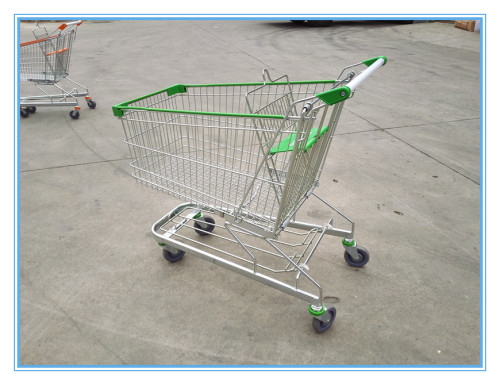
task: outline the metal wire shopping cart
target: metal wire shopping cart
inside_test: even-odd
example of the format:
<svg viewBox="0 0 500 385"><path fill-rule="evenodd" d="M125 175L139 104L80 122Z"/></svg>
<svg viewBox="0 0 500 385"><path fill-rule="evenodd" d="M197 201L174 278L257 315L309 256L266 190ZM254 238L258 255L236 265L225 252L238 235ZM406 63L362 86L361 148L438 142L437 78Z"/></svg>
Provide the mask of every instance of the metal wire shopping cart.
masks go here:
<svg viewBox="0 0 500 385"><path fill-rule="evenodd" d="M88 88L68 78L71 54L76 35L77 28L83 22L81 20L61 24L53 31L49 33L45 27L39 27L37 22L32 30L35 40L25 42L20 44L20 80L24 82L32 82L39 91L40 95L20 97L20 112L22 117L27 117L36 111L36 107L59 106L73 106L74 108L70 113L71 118L76 119L80 116L78 98L84 97L89 107L94 109L96 104L89 95ZM58 84L63 79L72 88L68 91ZM56 93L46 91L49 85Z"/></svg>
<svg viewBox="0 0 500 385"><path fill-rule="evenodd" d="M163 249L164 257L171 262L179 261L187 252L309 302L309 311L313 318L313 328L321 333L331 326L336 314L335 308L324 303L322 286L313 278L309 268L312 255L325 235L342 237L345 261L351 266L362 267L369 261L369 252L354 241L354 222L314 192L345 100L351 97L362 82L387 61L381 56L344 68L337 80L315 81L289 81L287 75L272 81L265 69L263 82L236 84L174 85L164 90L113 106L114 115L121 119L132 159L133 174L139 183L173 195L187 202L174 208L152 226L153 235ZM310 196L316 197L346 224L347 230L333 227L333 218L326 223L314 224L295 221L297 212Z"/></svg>

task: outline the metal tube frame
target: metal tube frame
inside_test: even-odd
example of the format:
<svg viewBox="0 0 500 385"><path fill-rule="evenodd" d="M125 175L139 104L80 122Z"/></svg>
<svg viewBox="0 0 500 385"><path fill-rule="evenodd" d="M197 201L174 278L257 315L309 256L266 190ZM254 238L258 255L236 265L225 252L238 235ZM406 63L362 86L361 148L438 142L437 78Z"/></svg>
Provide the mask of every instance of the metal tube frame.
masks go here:
<svg viewBox="0 0 500 385"><path fill-rule="evenodd" d="M86 97L89 95L88 88L67 77L64 78L81 89L74 88L68 92L58 84L47 84L57 88L62 93L56 94L50 94L43 89L40 84L35 83L35 85L44 95L20 97L20 107L33 106L41 107L50 106L79 106L78 97Z"/></svg>
<svg viewBox="0 0 500 385"><path fill-rule="evenodd" d="M325 99L316 92L302 99L294 100L287 76L274 80L264 71L264 83L245 93L246 105L254 116L248 133L254 133L256 139L248 145L258 145L258 151L253 154L238 147L237 136L221 135L220 130L247 129L247 115L231 109L230 114L207 112L206 118L198 106L209 107L209 100L204 99L202 94L185 95L185 90L177 94L184 109L179 109L176 103L155 105L153 112L163 109L167 118L175 113L173 129L192 126L194 134L199 135L197 128L206 126L210 131L206 134L220 139L221 144L228 139L234 142L234 148L241 152L241 158L229 158L252 167L253 175L248 175L239 202L230 202L221 200L202 202L210 193L198 191L191 197L191 187L186 180L174 181L177 174L163 175L159 162L163 160L164 146L174 143L168 140L159 147L134 141L137 136L144 135L155 143L158 139L155 135L169 135L168 131L151 132L155 124L166 124L147 117L147 105L142 106L134 116L124 117L123 126L131 152L138 151L134 167L138 174L145 173L146 178L136 177L142 183L171 193L179 197L198 202L180 204L152 225L153 236L162 247L173 253L181 250L310 303L310 313L316 318L326 323L331 322L331 316L323 301L323 287L310 275L308 264L325 235L341 237L346 252L356 260L358 254L354 234L354 222L339 210L315 193L319 179L343 106L343 100ZM229 244L241 246L238 256L232 247L228 252L205 243L181 231L185 227L197 228L191 223L203 217L202 212L217 214L224 218L224 225L213 225L225 231L228 237L213 234ZM323 226L294 220L298 210L311 195L315 197L348 223L348 229L333 227L333 217ZM262 168L266 168L271 186L269 195L278 203L277 211L252 210L247 207L261 188L258 184L266 181L261 175ZM351 70L343 80L336 81L332 88L345 84L353 93L364 80L383 64L384 60L378 59L356 78ZM198 186L198 165L208 161L205 157L191 159L175 152L169 154L171 161L178 158L182 166L186 166ZM187 148L211 154L211 145L215 145L202 131L201 136L188 137ZM286 254L285 246L294 247L298 245L278 240L282 232L300 235L305 238L298 244L304 251L293 255ZM293 133L293 148L273 150L272 145L282 144L289 137L284 135L281 143L278 139L291 122L290 143ZM286 180L282 182L273 156L278 153L291 153L279 161L285 165ZM295 282L291 285L267 273L295 273ZM265 266L266 257L278 258L286 264L285 268L278 269ZM287 79L273 86L288 86L288 92L260 91L282 79ZM220 169L238 177L240 172L230 168L226 170L224 161L221 166L209 164L214 171ZM290 97L290 103L277 116L274 111ZM256 246L253 240L263 242L271 251ZM313 288L312 293L301 288L304 281ZM213 152L214 156L226 159L227 153ZM264 119L282 118L271 124ZM310 144L313 127L317 135ZM257 159L252 165L250 155L255 155ZM344 68L346 71L365 62ZM240 116L244 125L233 119ZM266 253L259 264L260 252ZM260 113L264 120L256 124ZM260 225L265 219L267 228ZM304 233L294 232L288 229L296 229ZM125 126L125 120L129 121L130 127ZM156 93L150 96L156 101ZM271 101L267 96L275 96ZM322 130L326 121L326 130ZM232 93L225 97L237 95Z"/></svg>
<svg viewBox="0 0 500 385"><path fill-rule="evenodd" d="M324 308L322 286L311 276L307 265L325 235L330 235L344 238L349 240L353 238L354 230L354 222L339 210L316 194L311 193L318 199L343 218L350 223L351 230L338 229L332 226L333 218L323 225L312 224L293 220L288 223L288 227L315 233L309 241L302 241L306 248L297 261L290 257L279 247L280 241L253 232L246 227L238 226L226 212L220 212L208 207L204 207L194 203L185 203L177 206L153 224L152 231L154 238L161 246L174 253L178 250L182 250L202 259L252 279L300 299L308 302L315 308ZM202 211L217 215L225 218L224 227L233 238L233 242L239 244L251 260L245 259L211 246L209 247L183 234L184 238L195 243L195 246L182 242L174 237L184 227L191 221L199 218ZM275 250L275 256L280 257L288 262L289 268L282 270L274 270L258 264L257 259L251 249L259 250L258 248L242 241L237 232L259 239L263 240ZM294 286L257 271L263 268L272 272L297 272ZM299 288L299 280L303 277L317 289L318 293L314 294ZM221 256L215 252L223 253L251 265L246 267ZM329 315L322 314L315 317L327 323ZM185 211L189 211L185 216L180 215ZM355 246L344 246L347 250ZM221 236L220 238L230 241L230 239ZM182 218L176 223L176 218ZM296 245L284 243L289 246ZM310 247L309 253L305 254ZM197 242L200 246L196 246Z"/></svg>
<svg viewBox="0 0 500 385"><path fill-rule="evenodd" d="M83 22L80 20L64 23L49 33L45 27L40 27L37 21L32 31L36 41L24 43L29 47L33 44L41 50L41 55L44 59L45 67L45 72L52 75L54 79L25 79L32 83L43 95L36 95L20 97L20 107L29 107L74 106L77 110L79 105L78 98L83 97L90 100L88 88L85 86L67 77L72 50L72 44L76 37L76 29ZM56 64L64 68L66 72L58 75L57 69L53 67L51 62L48 58L48 51L57 51L61 42L61 39L65 39L64 49L68 50L65 62L60 61L59 56L56 55ZM58 84L63 78L70 82L73 88L69 92ZM59 93L49 93L41 87L50 85L55 87Z"/></svg>

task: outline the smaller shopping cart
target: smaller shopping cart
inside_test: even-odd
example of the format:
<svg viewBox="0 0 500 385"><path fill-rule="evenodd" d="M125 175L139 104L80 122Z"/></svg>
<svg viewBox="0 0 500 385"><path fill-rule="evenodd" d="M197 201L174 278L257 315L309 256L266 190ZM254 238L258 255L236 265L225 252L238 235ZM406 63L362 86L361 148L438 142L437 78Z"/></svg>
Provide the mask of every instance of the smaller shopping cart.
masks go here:
<svg viewBox="0 0 500 385"><path fill-rule="evenodd" d="M83 22L81 20L61 24L53 31L49 33L46 27L40 27L37 22L32 30L35 40L20 43L20 81L33 83L39 92L38 95L20 97L20 111L21 117L25 118L36 111L37 107L73 106L73 110L69 112L72 119L78 119L80 115L80 109L78 98L84 97L88 106L92 109L96 108L96 103L89 95L88 88L76 82L68 77L73 44L75 40L77 28ZM65 84L59 84L63 80Z"/></svg>
<svg viewBox="0 0 500 385"><path fill-rule="evenodd" d="M290 81L286 75L274 80L264 70L262 82L221 84L175 85L163 90L113 106L114 115L121 119L132 162L133 174L138 182L180 198L186 202L176 207L152 225L152 232L168 262L178 262L186 252L308 302L316 332L324 332L331 326L336 314L335 307L325 304L322 287L312 274L312 256L325 236L342 237L345 262L358 269L369 261L369 252L354 241L354 222L315 192L345 100L353 96L359 85L387 61L381 56L345 67L336 80L304 81ZM297 220L298 211L311 196L318 199L333 216L321 223L308 223Z"/></svg>

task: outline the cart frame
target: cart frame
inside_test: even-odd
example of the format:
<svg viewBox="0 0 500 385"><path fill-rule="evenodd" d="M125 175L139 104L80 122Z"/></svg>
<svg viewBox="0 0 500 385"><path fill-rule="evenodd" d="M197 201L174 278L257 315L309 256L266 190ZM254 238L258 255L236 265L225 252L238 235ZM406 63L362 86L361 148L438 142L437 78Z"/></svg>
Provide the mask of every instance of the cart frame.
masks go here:
<svg viewBox="0 0 500 385"><path fill-rule="evenodd" d="M113 106L114 115L120 117L133 162L134 176L138 182L178 197L188 202L177 206L152 225L152 233L169 262L178 262L186 252L308 302L314 329L322 333L331 326L336 314L335 307L324 303L323 288L310 274L309 265L313 254L325 235L341 237L346 262L352 267L363 267L369 261L369 252L354 241L354 222L339 210L315 193L326 157L345 101L353 96L358 86L388 60L382 56L344 67L337 80L292 82L285 76L272 80L267 71L263 72L264 82L208 85L175 85L155 93ZM297 221L295 217L301 207L311 196L317 199L348 225L347 229L334 226L334 216L322 225ZM198 236L217 236L216 245L211 245ZM295 277L291 282L281 278L284 273L292 273ZM214 189L199 191L215 178ZM229 101L244 94L244 102ZM278 268L267 260L280 261ZM175 171L176 166L187 175Z"/></svg>
<svg viewBox="0 0 500 385"><path fill-rule="evenodd" d="M78 119L80 115L80 108L78 98L84 97L88 106L93 110L97 105L91 98L87 87L73 80L68 77L73 44L76 38L77 27L83 22L79 20L61 24L49 33L46 27L40 27L37 22L32 30L35 40L20 43L20 81L33 83L40 94L20 97L20 109L22 117L28 117L30 113L36 112L36 107L74 106L70 114L71 118ZM58 83L65 82L64 88ZM47 87L53 87L47 91Z"/></svg>

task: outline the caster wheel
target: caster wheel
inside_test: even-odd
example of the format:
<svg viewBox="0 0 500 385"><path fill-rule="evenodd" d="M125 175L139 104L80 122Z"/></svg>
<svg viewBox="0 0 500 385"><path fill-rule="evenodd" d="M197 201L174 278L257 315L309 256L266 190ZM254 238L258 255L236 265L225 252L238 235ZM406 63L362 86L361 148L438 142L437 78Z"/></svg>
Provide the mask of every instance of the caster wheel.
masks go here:
<svg viewBox="0 0 500 385"><path fill-rule="evenodd" d="M70 117L73 119L78 119L80 116L80 114L78 110L72 110L70 113Z"/></svg>
<svg viewBox="0 0 500 385"><path fill-rule="evenodd" d="M326 309L330 314L331 317L330 320L326 323L316 318L313 318L313 320L312 325L316 332L321 333L322 333L329 329L333 322L336 316L336 309L333 307L331 307Z"/></svg>
<svg viewBox="0 0 500 385"><path fill-rule="evenodd" d="M206 216L204 217L200 217L202 218L196 220L194 225L196 233L197 233L202 236L205 236L210 234L214 230L215 226L215 220L211 217Z"/></svg>
<svg viewBox="0 0 500 385"><path fill-rule="evenodd" d="M89 108L94 109L96 108L96 103L92 100L88 100L87 103Z"/></svg>
<svg viewBox="0 0 500 385"><path fill-rule="evenodd" d="M29 116L29 112L27 108L24 108L20 109L20 114L22 118L27 118Z"/></svg>
<svg viewBox="0 0 500 385"><path fill-rule="evenodd" d="M31 114L36 112L36 107L34 106L31 106L27 107L28 112L31 113Z"/></svg>
<svg viewBox="0 0 500 385"><path fill-rule="evenodd" d="M369 259L369 255L368 251L364 248L358 246L357 248L358 258L354 258L346 251L345 250L344 257L347 264L353 267L362 267L368 263Z"/></svg>
<svg viewBox="0 0 500 385"><path fill-rule="evenodd" d="M163 255L164 257L167 261L172 263L177 262L182 259L185 253L183 250L178 250L177 253L173 253L165 249L163 249Z"/></svg>

